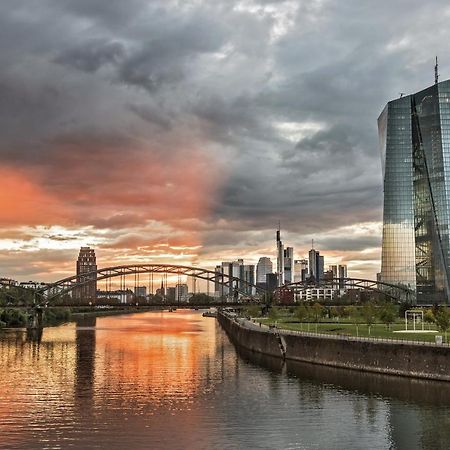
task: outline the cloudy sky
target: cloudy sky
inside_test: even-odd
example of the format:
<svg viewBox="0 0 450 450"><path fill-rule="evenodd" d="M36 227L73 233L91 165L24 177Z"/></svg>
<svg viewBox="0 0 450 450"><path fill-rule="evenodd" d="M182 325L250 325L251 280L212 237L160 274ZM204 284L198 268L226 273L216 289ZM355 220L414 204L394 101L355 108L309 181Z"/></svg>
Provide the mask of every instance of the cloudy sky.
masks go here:
<svg viewBox="0 0 450 450"><path fill-rule="evenodd" d="M433 82L434 56L439 55L442 80L449 77L450 7L448 1L432 0L311 0L299 1L241 0L1 0L0 13L0 275L20 279L54 280L74 272L74 262L81 244L96 248L99 266L129 262L176 262L210 267L219 261L242 257L253 263L262 255L275 255L274 231L280 219L285 243L294 247L297 258L309 251L312 237L328 263L342 261L349 265L349 275L374 277L379 268L382 209L382 180L376 120L387 100L422 89Z"/></svg>

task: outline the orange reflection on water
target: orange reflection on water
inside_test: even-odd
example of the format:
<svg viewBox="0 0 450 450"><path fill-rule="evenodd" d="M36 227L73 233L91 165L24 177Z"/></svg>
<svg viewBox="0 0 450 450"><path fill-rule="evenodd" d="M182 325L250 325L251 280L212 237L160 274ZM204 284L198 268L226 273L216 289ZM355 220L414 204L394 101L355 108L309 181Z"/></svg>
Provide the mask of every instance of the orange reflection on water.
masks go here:
<svg viewBox="0 0 450 450"><path fill-rule="evenodd" d="M214 320L205 320L197 313L178 311L176 313L162 312L138 315L102 318L97 320L96 344L97 348L95 384L100 389L104 383L120 385L122 391L136 398L136 389L142 389L145 393L153 393L155 405L168 402L179 408L184 402L188 402L199 387L200 378L198 373L201 362L213 357L215 349L215 339L211 339L207 342L200 338L201 333L214 326ZM214 337L214 332L208 334Z"/></svg>
<svg viewBox="0 0 450 450"><path fill-rule="evenodd" d="M214 390L214 383L221 379L213 363L216 351L215 320L202 318L200 314L181 310L174 313L157 312L79 320L78 326L71 324L61 327L45 329L40 342L28 341L25 331L0 336L0 378L3 382L0 397L0 427L2 434L2 444L8 448L24 448L27 442L57 442L61 432L68 441L80 439L79 429L99 430L105 439L111 429L143 434L148 426L164 426L176 412L178 419L177 439L182 443L191 428L199 425L199 415L192 413L194 405L201 410L205 396ZM59 424L54 429L48 424ZM102 429L108 423L108 430Z"/></svg>

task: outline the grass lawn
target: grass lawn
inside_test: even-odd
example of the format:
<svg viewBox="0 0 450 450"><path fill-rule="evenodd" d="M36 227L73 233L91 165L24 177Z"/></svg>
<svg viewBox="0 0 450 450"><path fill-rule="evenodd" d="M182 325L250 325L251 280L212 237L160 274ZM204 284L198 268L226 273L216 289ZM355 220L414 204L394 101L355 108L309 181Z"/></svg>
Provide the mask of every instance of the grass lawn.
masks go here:
<svg viewBox="0 0 450 450"><path fill-rule="evenodd" d="M400 321L391 325L390 330L383 324L378 323L371 326L370 335L367 325L362 324L330 322L326 323L322 322L317 323L307 322L303 323L295 322L296 319L280 317L277 321L277 327L284 329L298 331L306 331L322 333L379 338L397 339L419 341L435 342L435 335L440 333L395 333L392 331L404 330L405 325L403 321ZM274 325L273 321L269 319L258 319L264 324L269 325ZM427 324L424 329L429 329ZM436 329L432 327L430 329Z"/></svg>

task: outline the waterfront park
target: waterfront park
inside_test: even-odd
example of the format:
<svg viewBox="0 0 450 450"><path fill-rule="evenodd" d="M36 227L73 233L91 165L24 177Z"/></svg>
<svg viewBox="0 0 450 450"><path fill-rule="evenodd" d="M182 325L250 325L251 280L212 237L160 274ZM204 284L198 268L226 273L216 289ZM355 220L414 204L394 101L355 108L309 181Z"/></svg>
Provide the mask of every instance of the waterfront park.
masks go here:
<svg viewBox="0 0 450 450"><path fill-rule="evenodd" d="M450 338L450 309L446 307L414 308L409 304L377 303L368 302L362 305L328 306L318 303L306 303L296 306L273 306L266 312L256 305L246 306L243 311L243 315L264 326L276 329L282 329L300 332L329 334L341 336L364 337L383 339L402 340L425 342L437 342L442 341L448 343Z"/></svg>

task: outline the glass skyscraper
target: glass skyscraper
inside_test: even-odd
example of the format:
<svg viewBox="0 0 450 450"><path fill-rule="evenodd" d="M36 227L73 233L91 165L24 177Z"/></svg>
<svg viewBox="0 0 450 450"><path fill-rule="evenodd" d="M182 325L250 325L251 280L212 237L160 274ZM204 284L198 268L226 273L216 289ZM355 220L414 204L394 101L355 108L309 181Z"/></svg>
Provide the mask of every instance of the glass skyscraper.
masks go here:
<svg viewBox="0 0 450 450"><path fill-rule="evenodd" d="M450 252L449 237L450 185L450 79L436 84L415 94L404 96L388 103L378 119L378 126L381 150L384 182L384 208L381 281L406 285L415 291L417 304L447 303L450 296Z"/></svg>

